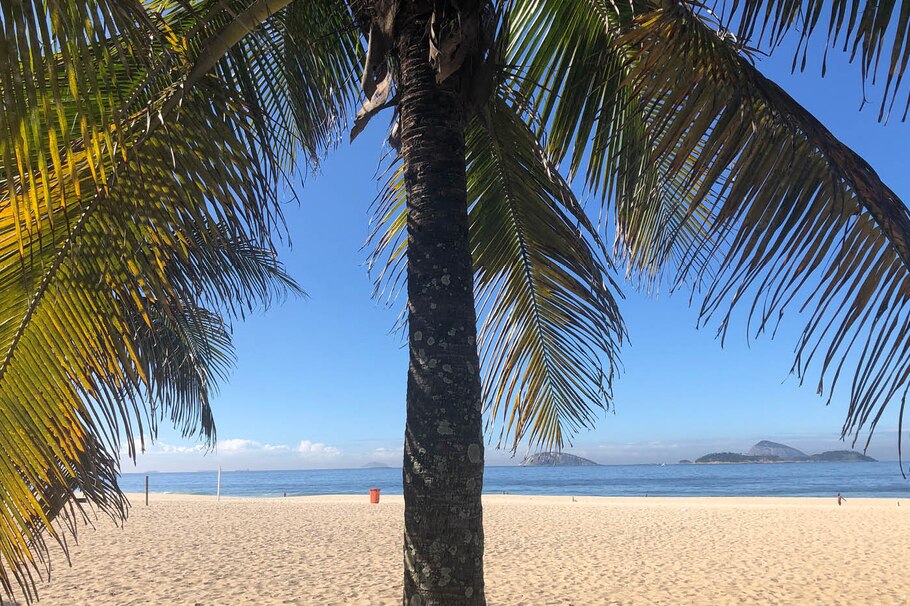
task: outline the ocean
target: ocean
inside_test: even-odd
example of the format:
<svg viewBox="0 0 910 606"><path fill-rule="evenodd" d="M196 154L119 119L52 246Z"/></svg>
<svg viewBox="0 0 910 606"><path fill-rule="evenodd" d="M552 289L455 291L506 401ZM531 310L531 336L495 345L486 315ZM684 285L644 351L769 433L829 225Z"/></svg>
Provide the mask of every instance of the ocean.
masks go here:
<svg viewBox="0 0 910 606"><path fill-rule="evenodd" d="M486 467L483 493L500 494L600 496L755 496L830 497L839 491L846 497L910 498L910 480L904 478L897 462L870 463L820 463L598 466L590 467ZM370 488L380 488L383 494L402 494L402 471L397 468L368 469L297 470L293 471L226 471L222 473L221 494L227 496L266 497L332 494L367 494ZM185 473L149 473L149 492L214 495L216 491L217 471ZM123 491L136 493L145 491L145 474L124 473L119 480Z"/></svg>

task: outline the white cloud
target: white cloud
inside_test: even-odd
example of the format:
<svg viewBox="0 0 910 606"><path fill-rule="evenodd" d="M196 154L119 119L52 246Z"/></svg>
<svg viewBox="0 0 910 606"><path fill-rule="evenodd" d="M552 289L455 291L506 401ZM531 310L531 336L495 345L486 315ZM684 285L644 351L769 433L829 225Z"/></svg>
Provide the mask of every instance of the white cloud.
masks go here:
<svg viewBox="0 0 910 606"><path fill-rule="evenodd" d="M224 454L235 453L258 452L287 452L291 450L287 445L276 445L264 443L254 440L236 438L234 439L219 440L217 446L217 451Z"/></svg>
<svg viewBox="0 0 910 606"><path fill-rule="evenodd" d="M216 447L219 453L239 452L249 450L255 446L259 446L260 443L252 440L242 439L227 439L225 440L219 440Z"/></svg>
<svg viewBox="0 0 910 606"><path fill-rule="evenodd" d="M217 452L228 456L233 456L241 454L270 453L276 453L297 454L307 458L321 458L334 457L340 455L342 451L338 448L309 440L303 440L295 447L283 444L271 444L249 439L233 438L218 441Z"/></svg>
<svg viewBox="0 0 910 606"><path fill-rule="evenodd" d="M141 455L183 454L188 454L195 453L202 454L206 452L207 448L203 444L181 445L175 445L161 442L153 443L146 441L144 448L140 440L138 438L133 441L135 452ZM123 460L129 456L129 449L127 445L122 445L119 450L120 456Z"/></svg>
<svg viewBox="0 0 910 606"><path fill-rule="evenodd" d="M177 446L164 443L161 443L156 445L161 452L166 453L177 453L181 454L194 453L203 453L206 451L206 447L200 444L188 446Z"/></svg>
<svg viewBox="0 0 910 606"><path fill-rule="evenodd" d="M140 452L134 465L129 456L127 446L122 447L119 454L123 471L153 470L158 471L194 471L214 468L221 464L227 469L289 469L335 467L350 464L342 458L343 452L340 448L311 440L302 440L295 445L266 443L253 439L235 437L219 440L213 449L202 444L187 442L146 444L145 452Z"/></svg>
<svg viewBox="0 0 910 606"><path fill-rule="evenodd" d="M301 454L322 457L334 457L341 454L341 450L335 447L325 445L321 443L315 443L308 440L301 441L297 447L297 452Z"/></svg>

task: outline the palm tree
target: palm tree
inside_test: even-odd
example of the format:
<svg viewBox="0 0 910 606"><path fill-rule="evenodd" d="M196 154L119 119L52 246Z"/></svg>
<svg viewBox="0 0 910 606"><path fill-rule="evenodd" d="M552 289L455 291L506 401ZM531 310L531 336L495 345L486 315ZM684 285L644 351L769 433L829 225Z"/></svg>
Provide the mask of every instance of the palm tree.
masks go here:
<svg viewBox="0 0 910 606"><path fill-rule="evenodd" d="M888 403L906 396L910 361L907 303L910 296L910 214L870 167L754 65L755 53L774 50L795 29L800 30L796 60L804 64L813 34L857 57L865 80L885 73L879 118L887 119L906 90L908 6L889 2L742 0L710 7L693 0L506 0L416 0L27 0L3 5L0 227L0 468L0 580L8 593L18 582L29 597L45 534L63 539L54 521L73 524L75 490L115 518L124 515L115 456L123 443L132 457L164 417L211 442L215 437L209 399L231 353L227 321L296 288L275 258L273 238L283 236L277 189L299 165L314 167L352 125L353 136L383 109L392 112L390 167L375 208L379 221L374 236L380 290L406 287L409 354L405 456L404 604L484 604L482 509L484 419L501 447L524 441L561 447L611 404L611 387L624 334L615 272L645 289L690 289L704 321L718 318L721 335L743 307L751 333L773 332L787 309L807 312L793 369L800 376L819 375L818 391L830 399L843 372L852 376L844 435L871 434ZM612 251L568 184L579 182L617 235Z"/></svg>

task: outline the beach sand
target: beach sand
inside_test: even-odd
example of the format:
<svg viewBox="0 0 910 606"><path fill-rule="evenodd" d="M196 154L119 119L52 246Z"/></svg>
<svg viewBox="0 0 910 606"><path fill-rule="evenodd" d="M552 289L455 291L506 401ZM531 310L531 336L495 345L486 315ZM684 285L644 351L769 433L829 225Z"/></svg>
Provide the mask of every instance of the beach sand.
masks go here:
<svg viewBox="0 0 910 606"><path fill-rule="evenodd" d="M491 605L516 606L630 604L844 604L881 605L910 603L910 499L900 507L895 499L851 499L839 508L834 499L736 498L612 498L503 496L485 496L487 598ZM51 582L38 585L42 604L47 606L218 605L398 605L401 589L402 497L383 496L379 505L369 505L367 495L253 499L152 495L149 508L137 494L128 520L122 529L103 517L79 534L79 545L71 545L72 568L55 547Z"/></svg>

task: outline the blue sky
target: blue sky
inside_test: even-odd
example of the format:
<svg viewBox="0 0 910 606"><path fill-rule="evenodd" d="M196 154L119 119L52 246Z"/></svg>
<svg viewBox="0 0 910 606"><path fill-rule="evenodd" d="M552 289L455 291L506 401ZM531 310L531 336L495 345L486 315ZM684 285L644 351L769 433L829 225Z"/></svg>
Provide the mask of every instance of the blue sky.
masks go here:
<svg viewBox="0 0 910 606"><path fill-rule="evenodd" d="M284 263L310 296L305 299L293 299L234 325L238 364L214 404L220 442L216 451L204 454L199 446L163 426L158 442L140 455L137 464L124 460L123 471L226 469L286 469L360 466L370 460L399 465L403 435L407 353L400 335L391 332L403 300L389 307L371 299L372 283L366 270L369 206L377 192L376 175L387 118L382 116L352 145L345 142L325 162L317 179L310 177L299 191L300 204L290 203L284 208L294 246L281 252ZM623 310L632 341L621 352L625 369L615 386L615 410L601 415L595 430L577 435L569 451L608 464L670 462L718 450L744 451L761 438L782 441L810 452L848 447L837 439L847 408L843 392L827 408L809 384L800 388L795 377L788 375L799 323L795 322L775 339L746 343L743 323L733 329L723 350L710 328L696 331L696 315L685 296L645 298L627 286ZM864 156L903 200L910 200L910 163L906 151L910 125L895 120L884 126L877 122L877 89L866 87L871 106L858 112L862 96L858 67L829 56L828 77L821 79L817 60L802 74L790 75L791 54L780 52L759 67L824 122L833 133ZM879 459L896 459L897 406L883 420L868 452ZM509 452L487 449L487 464L515 464Z"/></svg>

